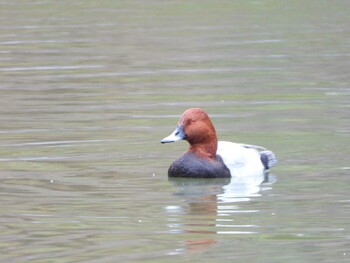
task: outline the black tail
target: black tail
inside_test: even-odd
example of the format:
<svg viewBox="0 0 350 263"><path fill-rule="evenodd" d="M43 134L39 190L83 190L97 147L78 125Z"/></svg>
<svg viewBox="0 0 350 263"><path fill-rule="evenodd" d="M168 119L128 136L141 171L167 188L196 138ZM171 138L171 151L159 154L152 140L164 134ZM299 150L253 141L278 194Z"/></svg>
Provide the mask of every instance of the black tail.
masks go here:
<svg viewBox="0 0 350 263"><path fill-rule="evenodd" d="M266 170L267 170L276 165L277 163L277 159L275 155L272 151L267 151L261 151L260 153L261 157L261 161L263 164Z"/></svg>

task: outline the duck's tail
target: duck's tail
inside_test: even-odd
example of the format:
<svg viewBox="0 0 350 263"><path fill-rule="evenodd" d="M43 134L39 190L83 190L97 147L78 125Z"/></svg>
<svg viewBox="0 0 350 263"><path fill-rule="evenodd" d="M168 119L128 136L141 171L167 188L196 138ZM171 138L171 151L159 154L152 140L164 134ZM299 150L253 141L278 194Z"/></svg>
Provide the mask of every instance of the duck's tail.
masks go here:
<svg viewBox="0 0 350 263"><path fill-rule="evenodd" d="M272 151L265 150L260 152L261 160L266 170L267 170L276 165L277 163L277 159L275 155Z"/></svg>

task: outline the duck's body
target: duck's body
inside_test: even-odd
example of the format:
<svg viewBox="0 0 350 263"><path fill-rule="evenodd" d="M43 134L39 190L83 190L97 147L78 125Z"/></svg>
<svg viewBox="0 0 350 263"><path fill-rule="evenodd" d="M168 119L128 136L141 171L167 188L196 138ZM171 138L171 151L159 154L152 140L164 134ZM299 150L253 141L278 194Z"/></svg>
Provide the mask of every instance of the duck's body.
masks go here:
<svg viewBox="0 0 350 263"><path fill-rule="evenodd" d="M183 113L179 121L176 129L172 134L161 141L163 143L173 142L184 139L188 141L190 146L187 152L178 159L173 162L168 171L168 175L172 177L190 177L209 178L232 177L241 178L250 182L259 184L264 180L266 171L277 162L273 153L261 147L257 146L241 144L224 141L218 141L214 127L208 115L202 109L197 108L193 109L189 109Z"/></svg>
<svg viewBox="0 0 350 263"><path fill-rule="evenodd" d="M168 171L168 175L172 177L187 177L210 178L215 178L232 177L229 169L222 160L221 156L217 155L214 160L208 160L200 158L193 153L187 152L179 158L173 162Z"/></svg>

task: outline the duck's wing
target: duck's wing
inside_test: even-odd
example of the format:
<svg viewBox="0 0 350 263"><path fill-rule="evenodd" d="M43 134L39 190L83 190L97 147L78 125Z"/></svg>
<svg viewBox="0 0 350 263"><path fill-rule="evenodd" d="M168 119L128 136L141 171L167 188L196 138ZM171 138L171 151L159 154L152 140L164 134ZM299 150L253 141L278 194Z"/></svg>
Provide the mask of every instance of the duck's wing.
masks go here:
<svg viewBox="0 0 350 263"><path fill-rule="evenodd" d="M243 147L251 149L256 149L260 154L261 160L266 170L276 165L277 163L277 159L275 155L272 151L270 151L263 147L255 145L243 144L239 144Z"/></svg>
<svg viewBox="0 0 350 263"><path fill-rule="evenodd" d="M238 144L242 146L242 147L254 149L261 151L267 151L267 149L261 146L246 144L239 143L241 144Z"/></svg>

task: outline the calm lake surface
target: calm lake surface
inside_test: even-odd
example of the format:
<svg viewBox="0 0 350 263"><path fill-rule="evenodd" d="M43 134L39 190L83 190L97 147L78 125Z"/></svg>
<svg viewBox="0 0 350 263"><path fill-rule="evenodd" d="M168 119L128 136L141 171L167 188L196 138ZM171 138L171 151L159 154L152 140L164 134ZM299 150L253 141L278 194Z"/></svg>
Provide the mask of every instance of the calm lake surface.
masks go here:
<svg viewBox="0 0 350 263"><path fill-rule="evenodd" d="M350 262L350 102L350 4L349 0L321 1L316 0L296 1L107 1L34 1L2 0L0 7L0 262L7 262L323 262ZM168 180L167 170L172 161L187 149L186 141L162 146L159 141L172 132L182 111L191 107L202 107L210 114L220 139L265 146L276 153L280 163L273 169L269 182L259 187L243 187L230 184L230 180Z"/></svg>

